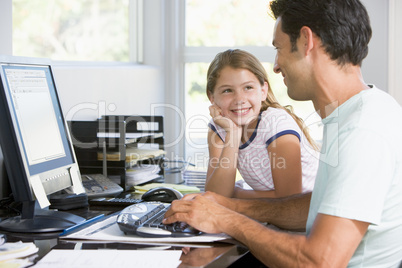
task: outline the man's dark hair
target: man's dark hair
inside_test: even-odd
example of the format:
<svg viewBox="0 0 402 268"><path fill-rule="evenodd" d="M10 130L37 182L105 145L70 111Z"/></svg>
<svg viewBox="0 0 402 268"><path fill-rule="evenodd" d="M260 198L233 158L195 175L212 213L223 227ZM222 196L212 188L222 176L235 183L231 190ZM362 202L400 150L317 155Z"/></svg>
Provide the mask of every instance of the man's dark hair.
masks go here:
<svg viewBox="0 0 402 268"><path fill-rule="evenodd" d="M326 52L329 54L332 60L337 60L338 64L343 65L347 63L361 66L362 61L368 55L368 44L371 38L372 32L370 21L367 11L363 4L358 0L275 0L270 3L271 12L276 20L280 16L282 20L282 31L290 36L293 51L296 50L296 42L300 35L300 29L304 26L309 27L321 40Z"/></svg>

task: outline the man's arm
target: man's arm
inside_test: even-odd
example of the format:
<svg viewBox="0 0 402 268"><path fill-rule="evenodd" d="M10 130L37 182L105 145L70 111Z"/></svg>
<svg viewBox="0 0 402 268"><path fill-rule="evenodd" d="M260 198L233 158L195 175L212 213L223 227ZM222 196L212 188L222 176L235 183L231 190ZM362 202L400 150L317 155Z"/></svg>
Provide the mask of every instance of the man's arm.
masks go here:
<svg viewBox="0 0 402 268"><path fill-rule="evenodd" d="M337 217L322 214L318 214L311 232L309 236L285 233L272 230L251 220L232 217L232 225L228 224L224 226L224 231L237 240L245 244L256 257L269 267L346 267L348 263L368 228L368 223Z"/></svg>
<svg viewBox="0 0 402 268"><path fill-rule="evenodd" d="M311 197L311 193L304 193L282 198L265 199L257 200L247 200L243 201L239 199L234 201L235 203L235 211L256 220L269 223L286 230L305 230Z"/></svg>
<svg viewBox="0 0 402 268"><path fill-rule="evenodd" d="M270 267L325 266L341 267L346 266L368 228L368 223L351 220L322 214L318 214L309 236L274 231L244 215L235 212L201 195L197 195L191 200L182 200L173 202L171 210L166 215L165 223L171 223L177 221L183 221L200 230L210 233L217 233L224 232L247 246L256 257ZM228 201L217 196L220 201ZM264 219L272 218L269 216Z"/></svg>
<svg viewBox="0 0 402 268"><path fill-rule="evenodd" d="M287 230L305 230L311 197L311 193L297 194L289 197L266 199L252 199L248 200L242 199L235 199L227 198L212 192L208 192L201 195L207 198L214 201L223 206L244 215L261 222L266 222ZM192 199L197 195L186 195L182 200L190 200Z"/></svg>

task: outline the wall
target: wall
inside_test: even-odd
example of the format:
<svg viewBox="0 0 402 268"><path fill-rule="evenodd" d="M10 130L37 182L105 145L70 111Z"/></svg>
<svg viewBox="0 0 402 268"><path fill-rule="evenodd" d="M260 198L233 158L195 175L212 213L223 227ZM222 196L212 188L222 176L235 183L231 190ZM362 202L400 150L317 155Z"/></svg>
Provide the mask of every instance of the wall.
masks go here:
<svg viewBox="0 0 402 268"><path fill-rule="evenodd" d="M389 35L389 58L388 67L389 73L389 90L390 94L396 98L400 105L402 105L402 77L401 73L402 67L402 33L401 29L402 25L402 1L398 0L389 0L389 27L388 31Z"/></svg>
<svg viewBox="0 0 402 268"><path fill-rule="evenodd" d="M12 53L12 42L11 38L12 34L12 4L11 0L2 0L4 1L0 1L0 34L2 37L0 44L0 54L6 54L11 55Z"/></svg>
<svg viewBox="0 0 402 268"><path fill-rule="evenodd" d="M55 65L54 68L54 74L58 88L59 96L63 111L67 120L94 120L105 114L128 114L145 115L154 113L150 109L150 104L163 103L163 96L160 92L160 70L155 67L135 65L117 66L113 67L103 66L98 67L62 66Z"/></svg>
<svg viewBox="0 0 402 268"><path fill-rule="evenodd" d="M365 82L370 84L374 84L379 88L388 92L388 41L388 0L362 0L363 4L365 5L370 17L373 34L369 44L369 54L363 62L362 71Z"/></svg>

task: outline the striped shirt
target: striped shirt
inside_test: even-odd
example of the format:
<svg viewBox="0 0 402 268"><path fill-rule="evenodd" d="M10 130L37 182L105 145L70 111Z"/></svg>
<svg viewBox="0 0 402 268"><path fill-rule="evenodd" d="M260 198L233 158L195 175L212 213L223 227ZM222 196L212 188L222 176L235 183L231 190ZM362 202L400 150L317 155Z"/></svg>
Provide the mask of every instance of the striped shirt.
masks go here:
<svg viewBox="0 0 402 268"><path fill-rule="evenodd" d="M246 143L240 145L238 159L238 167L239 172L245 181L255 190L265 191L275 189L271 169L272 165L278 168L288 168L284 160L279 157L273 157L271 162L267 148L275 139L288 134L297 136L300 142L301 152L302 176L302 192L310 192L313 188L318 166L318 152L314 151L298 125L292 117L284 109L273 108L269 107L267 110L262 112L259 116L257 126L250 138ZM209 127L224 141L226 134L225 130L217 125L211 120Z"/></svg>

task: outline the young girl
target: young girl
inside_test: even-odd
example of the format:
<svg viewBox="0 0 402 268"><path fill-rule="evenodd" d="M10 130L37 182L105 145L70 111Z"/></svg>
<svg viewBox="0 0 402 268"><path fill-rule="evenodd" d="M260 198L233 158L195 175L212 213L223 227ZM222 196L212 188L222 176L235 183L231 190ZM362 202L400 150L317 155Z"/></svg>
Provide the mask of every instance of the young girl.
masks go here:
<svg viewBox="0 0 402 268"><path fill-rule="evenodd" d="M207 77L207 94L211 103L210 112L212 119L209 125L208 142L210 155L205 190L212 191L228 197L245 198L280 197L311 191L313 187L318 165L318 157L313 153L315 146L300 118L294 115L292 111L279 105L270 87L265 69L256 57L244 50L228 50L218 54L209 66ZM253 190L246 190L236 185L236 168L244 179Z"/></svg>

